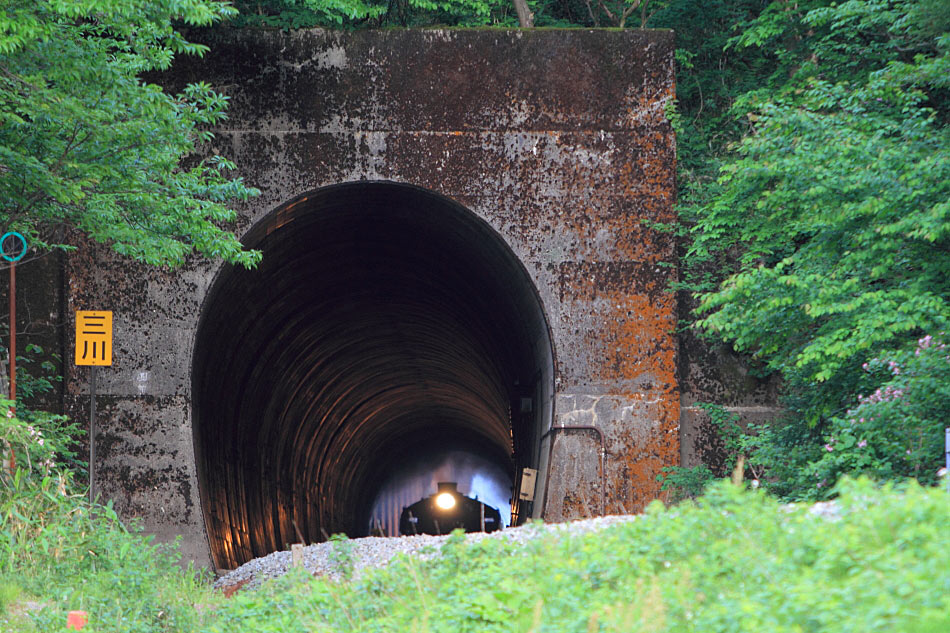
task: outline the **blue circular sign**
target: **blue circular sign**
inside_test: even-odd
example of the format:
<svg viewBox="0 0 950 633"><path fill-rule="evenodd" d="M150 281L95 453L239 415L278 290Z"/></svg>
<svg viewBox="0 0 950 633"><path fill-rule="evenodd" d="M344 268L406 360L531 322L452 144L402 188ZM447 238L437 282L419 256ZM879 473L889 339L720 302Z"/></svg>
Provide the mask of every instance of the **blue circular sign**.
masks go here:
<svg viewBox="0 0 950 633"><path fill-rule="evenodd" d="M23 258L27 251L27 243L25 238L19 233L14 231L11 231L4 234L0 239L0 255L5 260L9 262L17 262ZM12 256L8 255L3 247L3 245L10 236L14 237L19 239L22 245L22 249L18 255Z"/></svg>

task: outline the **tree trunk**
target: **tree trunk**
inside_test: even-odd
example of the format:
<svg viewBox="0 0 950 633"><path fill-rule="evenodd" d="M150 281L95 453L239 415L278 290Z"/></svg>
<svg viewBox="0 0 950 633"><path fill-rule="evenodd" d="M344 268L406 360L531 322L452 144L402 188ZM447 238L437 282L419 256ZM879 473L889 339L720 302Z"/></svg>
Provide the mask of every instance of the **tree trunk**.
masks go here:
<svg viewBox="0 0 950 633"><path fill-rule="evenodd" d="M513 0L514 5L518 16L520 28L533 28L533 13L528 9L527 0Z"/></svg>

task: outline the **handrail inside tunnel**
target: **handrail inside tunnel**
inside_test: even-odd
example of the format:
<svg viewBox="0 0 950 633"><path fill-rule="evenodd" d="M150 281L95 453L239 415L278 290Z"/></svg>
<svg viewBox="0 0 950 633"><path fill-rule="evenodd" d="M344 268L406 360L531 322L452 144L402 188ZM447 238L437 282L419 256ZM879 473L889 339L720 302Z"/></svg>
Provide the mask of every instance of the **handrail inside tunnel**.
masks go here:
<svg viewBox="0 0 950 633"><path fill-rule="evenodd" d="M526 269L497 232L468 209L429 191L395 183L361 182L329 187L301 196L268 215L248 232L244 244L263 250L264 260L256 271L227 267L219 274L204 305L193 358L195 444L203 510L215 565L227 569L303 538L322 541L322 534L364 535L373 499L392 474L410 458L452 450L467 450L511 473L524 466L537 467L541 429L550 427L550 407L535 406L529 416L521 414L516 404L529 384L549 396L553 389L553 351L542 303Z"/></svg>

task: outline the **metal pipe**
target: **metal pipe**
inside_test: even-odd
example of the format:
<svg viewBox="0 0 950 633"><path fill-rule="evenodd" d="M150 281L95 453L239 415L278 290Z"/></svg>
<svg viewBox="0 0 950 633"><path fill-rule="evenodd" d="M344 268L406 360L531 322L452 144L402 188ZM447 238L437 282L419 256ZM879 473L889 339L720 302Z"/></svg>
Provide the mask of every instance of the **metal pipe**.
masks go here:
<svg viewBox="0 0 950 633"><path fill-rule="evenodd" d="M95 424L96 410L97 368L94 364L90 369L90 411L89 434L89 499L90 503L94 503L96 499L95 475L96 465L96 453L95 449L96 437L96 428Z"/></svg>
<svg viewBox="0 0 950 633"><path fill-rule="evenodd" d="M592 431L598 435L601 447L600 451L601 457L600 477L601 481L600 489L601 503L601 516L606 516L606 450L605 439L602 431L595 426L589 425L560 425L553 426L541 436L541 442L549 435L551 435L557 431L567 431L571 430L582 431ZM542 512L546 507L546 503L548 496L550 476L552 465L552 460L554 444L554 438L552 437L549 447L549 455L545 478L544 497L542 501Z"/></svg>
<svg viewBox="0 0 950 633"><path fill-rule="evenodd" d="M9 288L10 322L9 330L10 334L10 342L9 357L10 385L9 396L11 403L10 413L15 415L16 409L16 278L15 273L16 265L15 261L11 261L10 266ZM16 462L15 453L11 445L9 464L9 468L12 475L16 470Z"/></svg>

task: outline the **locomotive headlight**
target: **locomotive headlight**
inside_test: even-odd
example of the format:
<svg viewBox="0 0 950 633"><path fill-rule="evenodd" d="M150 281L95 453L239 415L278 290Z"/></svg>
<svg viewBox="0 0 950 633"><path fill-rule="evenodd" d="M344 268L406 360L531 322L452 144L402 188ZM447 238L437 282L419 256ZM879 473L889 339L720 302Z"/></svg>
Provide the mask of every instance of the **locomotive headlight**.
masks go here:
<svg viewBox="0 0 950 633"><path fill-rule="evenodd" d="M435 501L438 507L444 510L448 510L452 508L456 505L456 500L453 494L446 492L437 495Z"/></svg>

